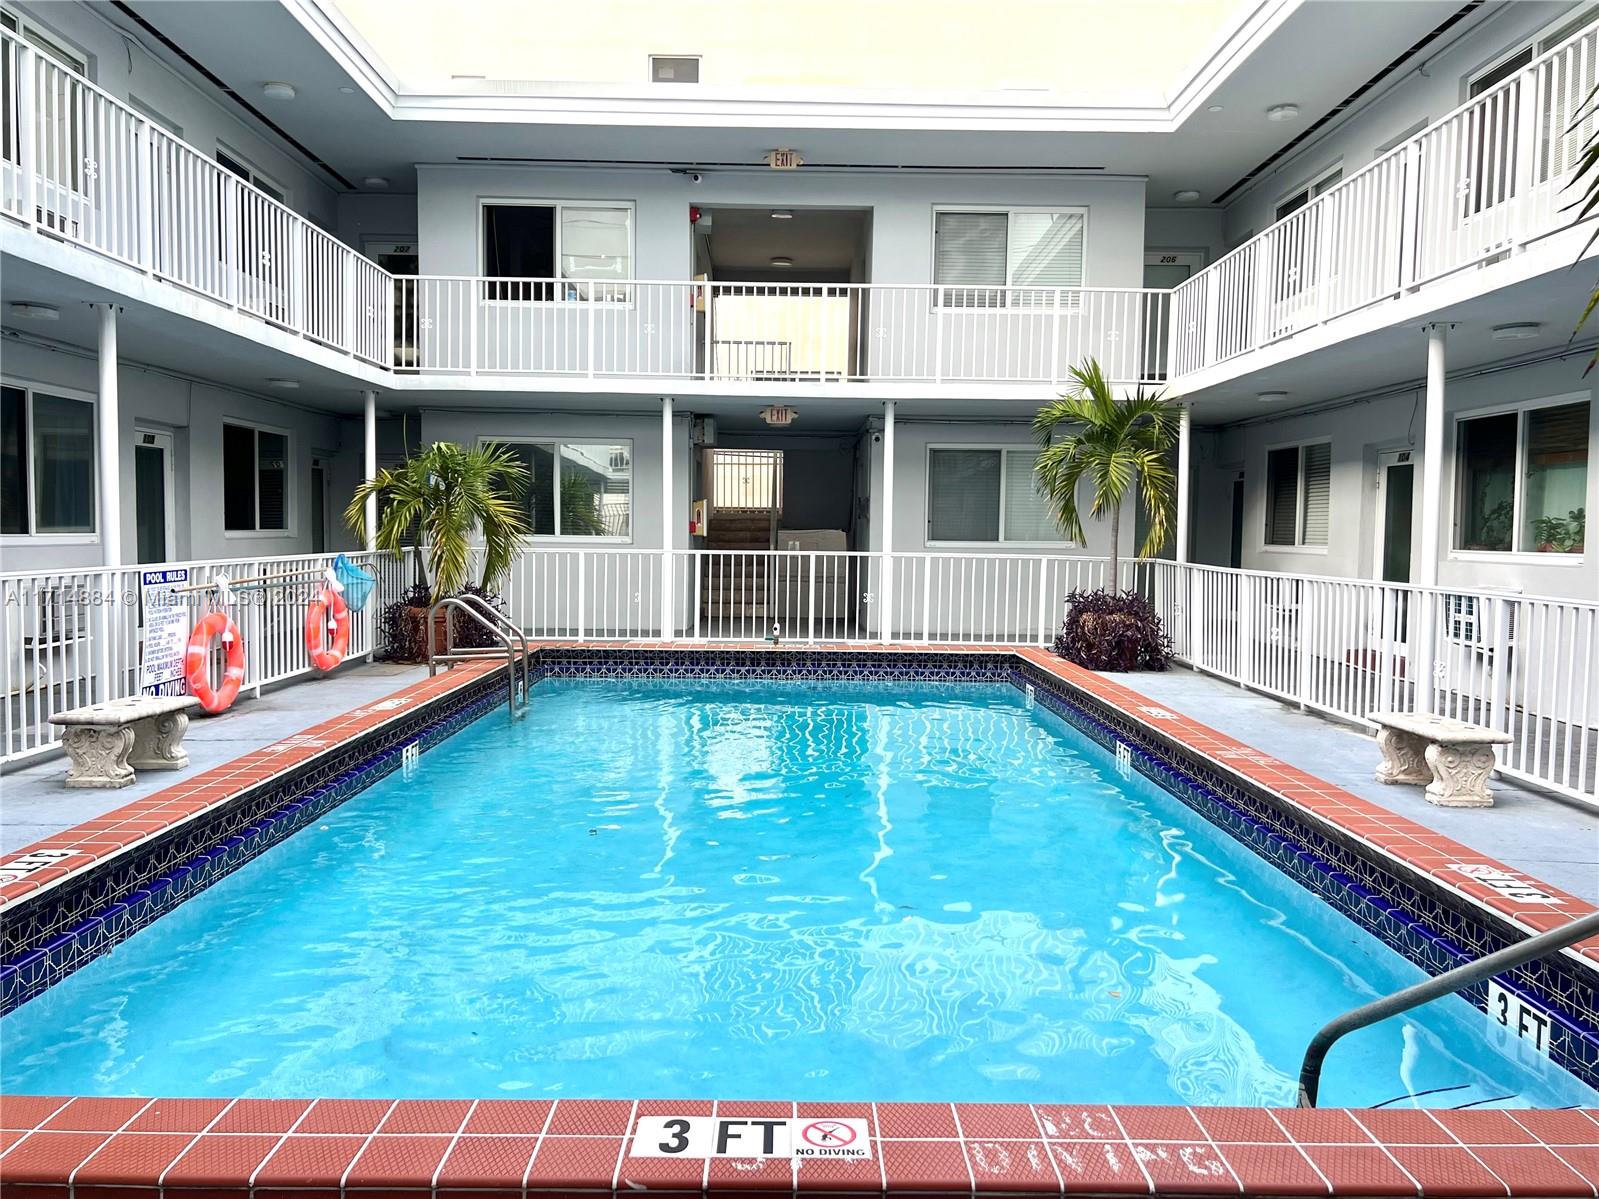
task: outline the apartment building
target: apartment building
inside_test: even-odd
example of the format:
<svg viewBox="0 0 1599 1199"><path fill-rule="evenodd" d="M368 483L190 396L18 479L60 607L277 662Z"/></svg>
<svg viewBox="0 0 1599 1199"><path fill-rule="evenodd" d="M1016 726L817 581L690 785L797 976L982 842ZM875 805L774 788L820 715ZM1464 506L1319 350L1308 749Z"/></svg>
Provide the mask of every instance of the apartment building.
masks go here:
<svg viewBox="0 0 1599 1199"><path fill-rule="evenodd" d="M1574 223L1575 167L1593 124L1583 107L1599 75L1599 3L1523 0L1088 5L1028 10L1028 38L994 38L992 9L833 6L593 4L557 34L521 35L515 5L484 5L469 30L447 6L336 0L1 2L5 109L0 231L4 401L4 571L41 573L357 550L340 516L358 479L434 440L507 443L530 467L533 540L516 615L545 635L868 637L911 640L1048 637L1066 589L1103 580L1107 523L1068 543L1032 486L1032 417L1090 356L1123 388L1160 388L1183 402L1178 538L1123 579L1157 596L1182 652L1197 664L1345 715L1435 685L1508 707L1542 686L1563 696L1557 785L1592 794L1596 674L1528 676L1523 647L1536 627L1568 662L1599 658L1599 558L1584 544L1599 426L1586 370L1599 328L1573 332L1594 279L1589 223ZM1305 646L1320 638L1328 676L1316 696ZM1135 557L1142 522L1125 520L1119 553ZM1535 612L1498 597L1547 597Z"/></svg>

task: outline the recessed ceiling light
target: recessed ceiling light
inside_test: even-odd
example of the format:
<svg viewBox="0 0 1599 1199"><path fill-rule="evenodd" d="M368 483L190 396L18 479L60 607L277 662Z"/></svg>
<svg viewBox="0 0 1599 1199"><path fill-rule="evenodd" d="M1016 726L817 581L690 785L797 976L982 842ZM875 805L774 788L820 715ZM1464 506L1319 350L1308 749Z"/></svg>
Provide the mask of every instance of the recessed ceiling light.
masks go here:
<svg viewBox="0 0 1599 1199"><path fill-rule="evenodd" d="M264 83L261 89L263 96L273 100L290 101L296 98L296 90L290 83L274 81Z"/></svg>
<svg viewBox="0 0 1599 1199"><path fill-rule="evenodd" d="M1258 393L1257 398L1260 403L1279 403L1288 400L1288 393L1284 391L1267 391Z"/></svg>
<svg viewBox="0 0 1599 1199"><path fill-rule="evenodd" d="M300 387L299 381L293 379L283 378L268 378L266 381L267 385L273 388L283 390L294 390Z"/></svg>
<svg viewBox="0 0 1599 1199"><path fill-rule="evenodd" d="M390 182L387 177L369 176L362 179L363 186L375 190L383 190L389 188Z"/></svg>
<svg viewBox="0 0 1599 1199"><path fill-rule="evenodd" d="M773 210L770 214L771 219L784 220L793 219L793 213L789 210Z"/></svg>
<svg viewBox="0 0 1599 1199"><path fill-rule="evenodd" d="M53 321L59 319L59 308L53 305L37 302L18 301L9 303L7 307L10 315L18 319Z"/></svg>
<svg viewBox="0 0 1599 1199"><path fill-rule="evenodd" d="M1286 103L1272 106L1266 110L1266 116L1269 121L1279 123L1294 120L1299 116L1299 108L1296 104Z"/></svg>
<svg viewBox="0 0 1599 1199"><path fill-rule="evenodd" d="M344 95L354 94L356 89L350 86L340 86L339 91Z"/></svg>
<svg viewBox="0 0 1599 1199"><path fill-rule="evenodd" d="M1184 189L1173 193L1173 199L1178 202L1185 203L1191 203L1200 199L1200 192L1192 189Z"/></svg>
<svg viewBox="0 0 1599 1199"><path fill-rule="evenodd" d="M771 266L778 268L790 268L794 265L793 258L785 256L777 256L770 259Z"/></svg>
<svg viewBox="0 0 1599 1199"><path fill-rule="evenodd" d="M1220 104L1213 104L1206 107L1206 111L1212 113L1218 113L1224 111L1224 106Z"/></svg>
<svg viewBox="0 0 1599 1199"><path fill-rule="evenodd" d="M1537 337L1541 327L1540 323L1528 322L1526 323L1514 323L1494 326L1491 331L1492 338L1497 341L1510 341L1531 339Z"/></svg>

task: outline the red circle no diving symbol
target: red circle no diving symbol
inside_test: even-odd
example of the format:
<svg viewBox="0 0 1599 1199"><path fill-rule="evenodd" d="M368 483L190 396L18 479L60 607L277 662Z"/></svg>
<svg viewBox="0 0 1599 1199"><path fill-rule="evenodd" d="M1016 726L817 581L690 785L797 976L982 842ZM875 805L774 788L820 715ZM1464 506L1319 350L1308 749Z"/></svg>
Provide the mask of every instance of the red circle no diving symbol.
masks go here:
<svg viewBox="0 0 1599 1199"><path fill-rule="evenodd" d="M829 1120L820 1120L806 1125L800 1132L805 1142L818 1147L840 1147L849 1145L856 1137L856 1131L848 1125Z"/></svg>

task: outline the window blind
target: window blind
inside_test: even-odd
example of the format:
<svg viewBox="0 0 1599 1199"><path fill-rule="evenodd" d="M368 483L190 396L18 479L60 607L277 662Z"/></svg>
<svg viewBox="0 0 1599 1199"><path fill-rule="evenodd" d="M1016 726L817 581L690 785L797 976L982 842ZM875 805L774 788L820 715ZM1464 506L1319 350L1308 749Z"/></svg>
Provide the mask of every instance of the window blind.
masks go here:
<svg viewBox="0 0 1599 1199"><path fill-rule="evenodd" d="M1007 451L1005 457L1004 503L1004 537L1005 541L1034 542L1059 541L1061 536L1048 500L1039 492L1034 472L1038 453L1030 451Z"/></svg>
<svg viewBox="0 0 1599 1199"><path fill-rule="evenodd" d="M1267 503L1265 540L1268 545L1294 545L1296 536L1296 513L1299 451L1297 447L1286 447L1269 451L1267 458L1266 503Z"/></svg>
<svg viewBox="0 0 1599 1199"><path fill-rule="evenodd" d="M930 541L971 542L991 542L999 539L1000 487L1001 464L999 450L938 449L930 451L928 493L928 536Z"/></svg>
<svg viewBox="0 0 1599 1199"><path fill-rule="evenodd" d="M956 307L997 307L1003 303L1003 292L965 289L965 285L1003 286L1006 280L1007 214L976 212L938 212L935 217L934 283L946 285L960 285L963 289L945 293L944 304Z"/></svg>
<svg viewBox="0 0 1599 1199"><path fill-rule="evenodd" d="M1009 243L1010 283L1015 286L1060 287L1081 287L1083 279L1084 219L1081 213L1046 213L1025 212L1009 214Z"/></svg>
<svg viewBox="0 0 1599 1199"><path fill-rule="evenodd" d="M1330 442L1303 446L1303 515L1301 544L1309 546L1327 546L1330 516L1330 471L1331 449Z"/></svg>

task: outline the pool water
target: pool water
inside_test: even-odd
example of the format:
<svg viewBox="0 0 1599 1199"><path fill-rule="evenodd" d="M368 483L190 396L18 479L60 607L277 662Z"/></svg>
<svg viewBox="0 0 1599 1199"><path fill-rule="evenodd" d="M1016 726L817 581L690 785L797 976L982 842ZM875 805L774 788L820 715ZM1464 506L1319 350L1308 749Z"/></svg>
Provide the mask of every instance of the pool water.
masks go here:
<svg viewBox="0 0 1599 1199"><path fill-rule="evenodd" d="M1011 686L550 681L538 684L524 720L492 714L423 756L412 777L390 776L0 1021L0 1088L7 1092L262 1096L569 1096L1287 1104L1307 1038L1339 1011L1419 979L1420 972L1149 782L1121 779L1108 756ZM1346 1039L1331 1055L1321 1094L1326 1104L1593 1105L1599 1096L1550 1065L1515 1061L1487 1042L1485 1017L1457 998Z"/></svg>

